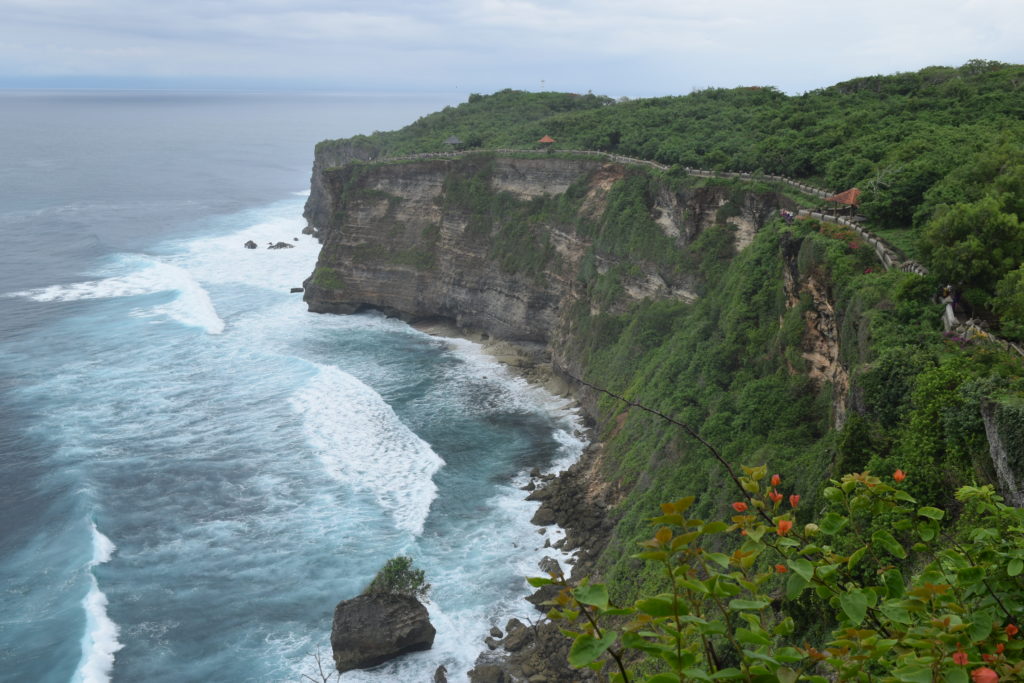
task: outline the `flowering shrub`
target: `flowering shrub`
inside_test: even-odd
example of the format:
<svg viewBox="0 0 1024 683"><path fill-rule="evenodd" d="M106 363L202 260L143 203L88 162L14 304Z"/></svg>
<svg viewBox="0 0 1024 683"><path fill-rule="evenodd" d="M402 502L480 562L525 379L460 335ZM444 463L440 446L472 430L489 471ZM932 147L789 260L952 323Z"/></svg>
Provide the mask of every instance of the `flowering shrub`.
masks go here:
<svg viewBox="0 0 1024 683"><path fill-rule="evenodd" d="M784 508L781 479L763 467L743 467L744 475L736 478L744 499L733 503L729 521L686 518L693 496L661 505L661 515L651 520L657 529L636 557L663 567L666 592L641 598L628 607L611 605L606 586L584 580L573 586L562 576L529 579L532 585L560 585L548 616L567 623L563 632L574 640L568 657L573 667L609 668L612 682L676 683L689 680L742 681L884 681L973 683L1024 680L1024 638L1017 638L1024 607L1024 511L1004 505L990 486L960 488L955 495L964 508L956 533L949 529L944 510L918 504L900 485L909 476L898 469L888 482L866 473L845 475L823 491L830 508L815 522L796 527L794 514L800 495L793 493ZM792 640L794 620L785 614L785 604L812 590L833 609L836 628L822 649ZM887 528L864 529L864 515L891 520ZM725 546L722 536L740 539L731 554L708 549ZM856 548L840 555L836 546Z"/></svg>

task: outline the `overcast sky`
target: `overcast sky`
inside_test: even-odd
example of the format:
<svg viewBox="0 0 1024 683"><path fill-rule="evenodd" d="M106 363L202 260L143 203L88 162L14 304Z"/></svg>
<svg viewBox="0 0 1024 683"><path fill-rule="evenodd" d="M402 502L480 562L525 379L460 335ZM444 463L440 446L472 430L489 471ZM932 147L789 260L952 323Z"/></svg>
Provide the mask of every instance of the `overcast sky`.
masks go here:
<svg viewBox="0 0 1024 683"><path fill-rule="evenodd" d="M56 85L162 87L319 88L337 90L489 92L508 87L637 96L686 93L704 86L773 85L794 94L857 76L913 70L934 64L959 65L972 58L1024 63L1024 0L720 0L275 0L0 0L0 88Z"/></svg>

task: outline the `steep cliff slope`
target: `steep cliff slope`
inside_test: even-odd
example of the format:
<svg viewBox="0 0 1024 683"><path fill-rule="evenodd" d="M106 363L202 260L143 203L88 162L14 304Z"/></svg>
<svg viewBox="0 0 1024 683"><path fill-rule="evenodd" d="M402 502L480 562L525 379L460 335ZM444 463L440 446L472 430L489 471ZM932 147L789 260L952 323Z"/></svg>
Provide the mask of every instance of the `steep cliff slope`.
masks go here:
<svg viewBox="0 0 1024 683"><path fill-rule="evenodd" d="M568 545L583 545L584 570L602 574L618 602L661 589L662 576L631 556L661 502L696 493L695 514L712 517L727 509L732 496L725 470L679 428L589 387L595 384L688 424L735 465L764 463L804 496L798 519L825 504L818 496L827 477L860 470L916 472L904 485L921 504L944 504L960 482L990 480L1017 494L1019 458L1009 452L1019 435L1004 426L1021 392L1020 362L985 343L942 336L934 279L880 268L872 251L850 230L809 219L788 223L770 217L773 209L793 207L790 199L764 185L693 177L591 158L527 155L478 154L462 157L318 166L320 191L310 197L307 214L324 247L304 294L312 311L347 313L371 306L411 321L444 318L497 338L545 344L555 370L569 380L603 443L543 498L548 517L570 528ZM794 612L799 632L811 635L823 625L821 613L803 608Z"/></svg>
<svg viewBox="0 0 1024 683"><path fill-rule="evenodd" d="M648 298L694 301L701 277L692 267L690 246L712 212L728 201L727 187L674 188L637 169L596 159L511 158L482 154L450 160L437 159L384 164L352 164L318 173L322 191L311 197L307 213L324 245L316 270L306 284L306 299L312 311L348 313L370 306L409 320L449 318L460 326L510 340L549 342L568 334L570 309L584 299L594 312L626 310L631 304ZM755 217L735 216L752 229ZM624 245L614 233L627 232Z"/></svg>

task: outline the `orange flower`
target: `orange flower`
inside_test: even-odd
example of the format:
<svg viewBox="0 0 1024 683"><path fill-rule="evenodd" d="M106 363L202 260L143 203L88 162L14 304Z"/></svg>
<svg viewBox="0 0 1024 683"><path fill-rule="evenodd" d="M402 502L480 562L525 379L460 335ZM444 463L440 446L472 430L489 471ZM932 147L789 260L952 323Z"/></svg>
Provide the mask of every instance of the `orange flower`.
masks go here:
<svg viewBox="0 0 1024 683"><path fill-rule="evenodd" d="M1005 649L1005 644L1003 643L998 643L996 647L996 653L999 654L1003 653Z"/></svg>
<svg viewBox="0 0 1024 683"><path fill-rule="evenodd" d="M768 495L774 504L778 504L783 498L783 494L778 492L774 490L769 491Z"/></svg>
<svg viewBox="0 0 1024 683"><path fill-rule="evenodd" d="M779 474L773 474L770 481L771 485L775 487L779 486L781 482L781 478Z"/></svg>
<svg viewBox="0 0 1024 683"><path fill-rule="evenodd" d="M777 564L776 563L775 568L778 573L784 573L788 572L788 569L786 565L781 564Z"/></svg>
<svg viewBox="0 0 1024 683"><path fill-rule="evenodd" d="M737 512L743 512L747 511L748 507L747 503L741 501L739 502L733 502L732 505L733 509Z"/></svg>
<svg viewBox="0 0 1024 683"><path fill-rule="evenodd" d="M967 664L969 659L967 653L963 651L959 650L952 654L953 661L957 664L963 666Z"/></svg>
<svg viewBox="0 0 1024 683"><path fill-rule="evenodd" d="M994 662L997 660L997 656L993 654L987 654L987 653L981 655L982 659L987 662Z"/></svg>
<svg viewBox="0 0 1024 683"><path fill-rule="evenodd" d="M979 667L971 672L971 680L975 683L998 683L999 678L995 671L987 667Z"/></svg>
<svg viewBox="0 0 1024 683"><path fill-rule="evenodd" d="M898 482L902 482L906 478L906 474L900 469L897 469L893 474L893 479Z"/></svg>
<svg viewBox="0 0 1024 683"><path fill-rule="evenodd" d="M787 520L780 520L777 525L777 532L779 536L786 535L792 528L794 522Z"/></svg>
<svg viewBox="0 0 1024 683"><path fill-rule="evenodd" d="M800 495L796 494L789 495L789 501L792 508L796 508L800 500Z"/></svg>
<svg viewBox="0 0 1024 683"><path fill-rule="evenodd" d="M1008 636L1011 637L1015 636L1019 631L1018 627L1012 623L1010 623L1004 629Z"/></svg>

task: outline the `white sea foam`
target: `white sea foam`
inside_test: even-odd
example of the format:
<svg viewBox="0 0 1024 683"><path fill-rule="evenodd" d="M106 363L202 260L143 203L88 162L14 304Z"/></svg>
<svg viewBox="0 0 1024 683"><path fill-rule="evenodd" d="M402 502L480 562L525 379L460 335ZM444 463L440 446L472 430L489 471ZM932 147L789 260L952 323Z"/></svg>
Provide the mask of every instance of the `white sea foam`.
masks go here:
<svg viewBox="0 0 1024 683"><path fill-rule="evenodd" d="M492 389L487 392L487 403L485 407L496 412L514 412L532 413L543 411L553 418L578 422L578 409L572 400L554 395L543 388L517 376L487 352L483 346L475 342L458 338L444 338L445 343L462 360L466 367L456 369L451 379L463 383L475 377L486 377L499 382L488 382Z"/></svg>
<svg viewBox="0 0 1024 683"><path fill-rule="evenodd" d="M290 401L291 407L304 416L304 429L308 441L323 463L330 476L357 489L370 492L378 503L390 512L398 528L419 536L438 489L431 478L445 463L428 444L407 428L380 395L354 377L333 366L319 366L319 371Z"/></svg>
<svg viewBox="0 0 1024 683"><path fill-rule="evenodd" d="M314 238L300 234L305 222L301 218L301 207L296 201L278 207L274 207L248 217L249 223L245 228L215 237L208 237L181 243L184 254L173 256L172 260L186 266L195 277L203 283L240 284L287 292L292 287L301 285L303 280L312 273L321 246ZM272 250L266 247L282 241L292 247ZM247 249L242 245L250 240L257 245L257 249Z"/></svg>
<svg viewBox="0 0 1024 683"><path fill-rule="evenodd" d="M107 597L100 589L92 568L110 560L116 547L93 523L91 527L93 546L93 555L89 565L91 587L82 603L86 613L86 629L81 642L82 656L77 670L72 680L75 683L105 683L110 680L116 652L123 648L123 644L118 641L119 628L109 617L106 610L108 603Z"/></svg>
<svg viewBox="0 0 1024 683"><path fill-rule="evenodd" d="M147 257L126 257L129 266L135 268L131 272L102 279L23 291L7 295L25 297L41 302L70 301L127 297L151 294L168 291L175 291L179 294L175 300L143 314L163 314L185 325L203 328L208 334L219 334L224 331L225 323L218 315L209 295L188 271L183 268Z"/></svg>

